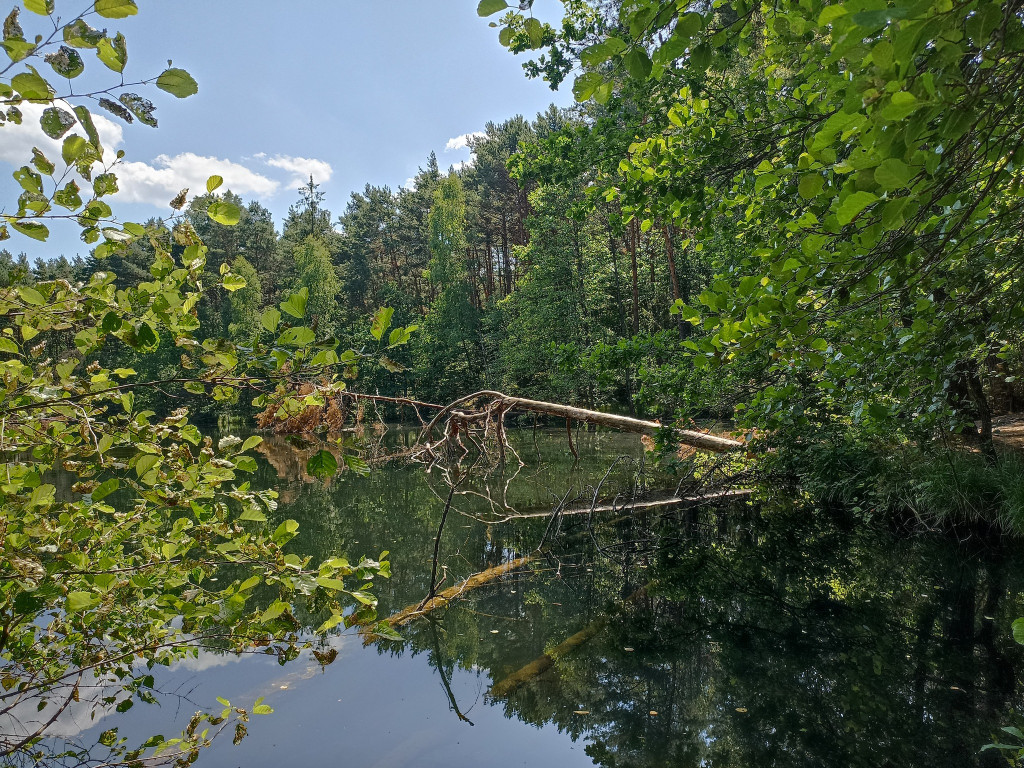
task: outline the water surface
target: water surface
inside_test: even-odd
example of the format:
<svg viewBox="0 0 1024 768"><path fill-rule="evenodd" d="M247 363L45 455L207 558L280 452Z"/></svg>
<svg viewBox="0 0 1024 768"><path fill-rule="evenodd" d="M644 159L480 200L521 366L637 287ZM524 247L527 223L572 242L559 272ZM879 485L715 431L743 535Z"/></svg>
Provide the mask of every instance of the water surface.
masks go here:
<svg viewBox="0 0 1024 768"><path fill-rule="evenodd" d="M219 695L246 706L261 695L277 712L254 720L240 745L222 737L199 759L198 766L352 765L357 766L659 766L963 766L1000 764L993 753L978 754L1002 725L1018 723L1020 648L1012 642L1009 626L1024 610L1020 596L1024 572L1016 547L984 545L941 534L910 535L853 523L769 497L741 506L566 516L555 526L544 513L561 501L599 497L623 501L639 485L670 490L678 479L651 467L637 436L578 432L578 464L567 450L564 432L516 432L513 443L525 466L511 460L501 472L480 461L457 494L439 547L442 587L544 546L531 568L470 592L452 606L402 629L403 641L370 643L351 631L328 640L338 657L325 667L308 655L281 667L272 657L205 653L160 675L161 703L93 721L64 718L63 732L94 734L116 725L126 737L171 736ZM347 470L327 485L303 475L308 448L274 437L263 446L256 481L282 491L278 517L299 519L302 530L292 549L320 560L334 554L375 556L389 549L394 577L376 584L381 617L421 600L429 588L434 540L449 488L443 469L384 462L364 477ZM537 677L525 673L544 653L575 637L580 642ZM392 431L385 440L392 445L410 436ZM311 628L322 617L298 616Z"/></svg>

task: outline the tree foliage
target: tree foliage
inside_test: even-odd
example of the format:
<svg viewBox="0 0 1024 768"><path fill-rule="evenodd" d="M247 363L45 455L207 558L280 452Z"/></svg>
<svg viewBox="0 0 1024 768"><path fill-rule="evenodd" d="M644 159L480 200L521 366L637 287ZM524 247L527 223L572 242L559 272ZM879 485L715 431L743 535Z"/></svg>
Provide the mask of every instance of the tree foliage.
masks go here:
<svg viewBox="0 0 1024 768"><path fill-rule="evenodd" d="M600 7L568 2L562 31L546 25L525 47L578 61L584 69L573 84L577 100L610 104L623 83L643 83L660 95L663 130L636 136L614 171L601 177L606 196L646 226L666 218L701 242L728 220L735 228L733 254L717 264L718 276L693 302L678 301L674 310L705 333L688 341L691 364L707 372L770 349L767 386L745 404L751 424L801 429L839 417L869 430L927 433L938 426L973 431L976 419L984 442L990 438L990 409L985 391L1015 342L1012 330L1020 321L1021 197L1021 59L1024 41L1020 8L1009 2L873 2L752 4L743 0L706 5L642 0ZM540 24L514 9L502 17L502 41L516 51L523 33ZM481 15L503 9L503 3L481 4Z"/></svg>
<svg viewBox="0 0 1024 768"><path fill-rule="evenodd" d="M374 598L367 592L371 579L388 573L388 563L367 559L350 563L339 551L320 564L285 549L298 530L295 521L275 519L276 492L253 489L245 477L257 468L250 452L261 438L205 438L184 408L156 413L145 404L157 391L163 398L193 395L218 403L233 403L241 393L293 413L345 387L333 368L340 363L336 342L316 344L303 293L285 299L280 312L259 315L260 281L227 232L244 217L238 198L215 194L223 179L211 176L203 199L184 214L142 224L116 221L104 197L117 190L116 158L105 155L86 104L94 103L125 121L156 125L151 101L124 89L151 84L180 98L196 93L196 82L183 70L171 67L151 79L125 83L126 37L89 26L93 14L113 22L138 13L133 0L98 0L77 16L58 16L54 2L25 2L26 10L45 18L49 37L25 35L17 7L3 25L3 47L11 62L0 73L6 121L19 122L23 104L42 105L41 127L52 138L64 138L62 157L52 162L39 151L13 175L23 189L16 214L5 214L0 238L11 229L39 241L48 237L47 221L72 217L94 250L80 280L69 262L44 265L54 274L29 274L9 256L0 297L0 448L4 461L0 482L0 715L19 726L1 735L0 757L44 762L69 755L52 754L44 741L47 729L65 709L82 701L81 690L99 684L114 691L90 707L123 711L138 701L153 701L148 666L171 663L208 644L240 652L259 648L288 661L303 645L293 613L300 608L322 616L319 632L373 617ZM107 731L97 744L114 761L156 756L189 765L216 730L231 724L244 736L244 720L270 709L259 704L197 715L180 737L134 745ZM61 79L80 75L89 49L121 84L99 91L67 94L41 74L46 64ZM230 309L236 342L219 336L227 323L214 322L212 335L202 326L205 306ZM161 356L162 375L151 380L124 362ZM298 383L316 381L315 392L296 397ZM184 191L170 205L179 212L188 202ZM196 231L205 228L214 249Z"/></svg>

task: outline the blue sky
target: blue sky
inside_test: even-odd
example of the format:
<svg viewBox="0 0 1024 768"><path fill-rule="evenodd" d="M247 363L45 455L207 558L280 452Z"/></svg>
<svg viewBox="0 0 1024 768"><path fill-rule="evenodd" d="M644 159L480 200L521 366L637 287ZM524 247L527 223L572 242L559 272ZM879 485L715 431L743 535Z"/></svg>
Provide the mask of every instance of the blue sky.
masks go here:
<svg viewBox="0 0 1024 768"><path fill-rule="evenodd" d="M128 76L145 77L163 70L168 60L194 74L200 86L199 94L183 101L153 89L143 94L156 101L160 128L118 124L116 117L100 128L107 146L118 146L127 152L121 175L123 192L109 201L122 219L137 220L167 212L166 204L183 185L198 193L207 175L218 173L246 199L259 198L280 220L296 197L299 180L314 172L334 214L342 212L351 192L361 190L367 182L399 188L435 150L442 168L469 159L468 149L445 149L460 137L519 113L530 118L553 102L565 107L573 101L568 89L553 93L543 81L526 79L519 60L498 45L496 31L475 13L477 0L301 0L288 4L266 0L139 0L140 15L122 22L107 21L111 29L123 29L128 41ZM19 191L9 173L29 159L31 145L45 143L43 135L13 134L9 125L0 129L0 199L10 211ZM77 239L78 227L54 225L50 240L42 245L15 235L4 246L14 252L25 250L30 257L87 254L88 248ZM58 12L78 7L69 0L58 0ZM31 14L21 14L27 33ZM86 56L94 71L103 66Z"/></svg>

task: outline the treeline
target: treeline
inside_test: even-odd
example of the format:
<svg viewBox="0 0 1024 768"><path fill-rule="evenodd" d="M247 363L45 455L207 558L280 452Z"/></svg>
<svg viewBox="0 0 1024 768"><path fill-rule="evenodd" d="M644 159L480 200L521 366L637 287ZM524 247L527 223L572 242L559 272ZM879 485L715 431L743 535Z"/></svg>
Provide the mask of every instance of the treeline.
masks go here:
<svg viewBox="0 0 1024 768"><path fill-rule="evenodd" d="M411 342L378 367L348 370L360 390L443 402L486 387L533 397L636 412L661 408L638 376L641 360L670 356L680 340L680 327L668 312L673 299L686 299L704 284L711 272L699 249L666 223L649 228L624 217L616 205L593 197L601 154L595 153L593 116L551 108L531 122L519 117L489 125L470 141L472 163L444 171L433 152L408 186L397 190L370 184L352 195L340 215L331 211L314 178L303 187L278 231L269 210L258 201L245 202L230 192L193 198L184 213L208 248L209 285L215 285L224 263L247 282L242 290L211 292L196 309L205 338L226 337L245 347L266 333L260 317L296 290L309 290L308 309L320 339L335 338L351 349L372 348L371 319L379 307L394 308L394 326L418 326ZM100 269L116 273L118 289L152 280L153 247L139 240L127 250L104 258L28 262L5 251L0 256L0 279L9 284L59 278L81 281ZM107 355L153 379L170 378L182 364L182 351L166 343L146 356L127 349L109 349ZM208 218L206 208L219 197L242 207L238 225L225 227ZM200 400L191 405L202 413L213 406Z"/></svg>

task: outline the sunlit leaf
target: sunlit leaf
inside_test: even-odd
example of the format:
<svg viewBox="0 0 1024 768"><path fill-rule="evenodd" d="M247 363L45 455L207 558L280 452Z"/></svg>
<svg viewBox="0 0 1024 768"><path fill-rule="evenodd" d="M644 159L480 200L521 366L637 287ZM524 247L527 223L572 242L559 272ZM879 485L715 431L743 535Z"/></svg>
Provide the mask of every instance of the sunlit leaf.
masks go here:
<svg viewBox="0 0 1024 768"><path fill-rule="evenodd" d="M209 205L207 212L209 218L219 224L226 226L234 226L240 221L241 215L241 209L233 203L221 200L217 200Z"/></svg>
<svg viewBox="0 0 1024 768"><path fill-rule="evenodd" d="M169 68L162 73L158 78L156 82L157 87L179 98L184 98L193 95L198 92L198 85L195 80L187 71L177 68Z"/></svg>

